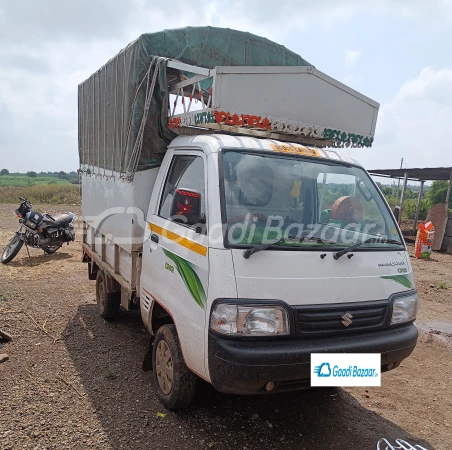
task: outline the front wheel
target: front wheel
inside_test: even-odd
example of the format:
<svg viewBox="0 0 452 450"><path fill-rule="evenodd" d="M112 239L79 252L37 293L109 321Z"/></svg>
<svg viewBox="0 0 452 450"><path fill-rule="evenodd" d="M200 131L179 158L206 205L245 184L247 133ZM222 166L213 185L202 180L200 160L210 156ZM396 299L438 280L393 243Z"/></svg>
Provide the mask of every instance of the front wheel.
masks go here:
<svg viewBox="0 0 452 450"><path fill-rule="evenodd" d="M194 397L196 389L196 376L189 370L184 361L179 342L175 326L171 324L164 325L158 329L153 344L153 373L157 396L163 405L168 409L172 410L184 408L190 405Z"/></svg>
<svg viewBox="0 0 452 450"><path fill-rule="evenodd" d="M19 233L16 233L10 240L8 244L5 248L2 255L1 262L4 264L6 264L13 260L17 254L18 254L24 243Z"/></svg>

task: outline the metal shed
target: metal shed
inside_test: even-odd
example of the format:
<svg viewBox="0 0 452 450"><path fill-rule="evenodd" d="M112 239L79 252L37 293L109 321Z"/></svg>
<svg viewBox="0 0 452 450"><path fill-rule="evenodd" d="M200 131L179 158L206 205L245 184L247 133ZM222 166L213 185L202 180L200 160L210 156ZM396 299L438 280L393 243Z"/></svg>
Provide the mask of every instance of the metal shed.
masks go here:
<svg viewBox="0 0 452 450"><path fill-rule="evenodd" d="M400 206L399 223L400 223L402 216L405 198L406 188L408 180L420 182L420 188L418 196L414 223L413 232L416 233L419 212L423 189L425 181L449 180L445 203L448 204L451 193L452 183L452 167L437 167L435 168L411 168L389 169L384 169L368 170L369 173L374 176L399 179L399 180L403 179L402 194L401 192Z"/></svg>

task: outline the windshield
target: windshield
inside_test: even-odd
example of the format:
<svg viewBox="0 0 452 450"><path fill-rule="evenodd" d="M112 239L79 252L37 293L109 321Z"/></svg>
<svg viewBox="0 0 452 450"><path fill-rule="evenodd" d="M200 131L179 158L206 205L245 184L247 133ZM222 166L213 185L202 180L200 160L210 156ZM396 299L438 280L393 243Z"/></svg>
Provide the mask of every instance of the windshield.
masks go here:
<svg viewBox="0 0 452 450"><path fill-rule="evenodd" d="M274 243L275 247L345 247L361 242L360 248L400 248L402 240L392 216L377 189L363 169L352 166L345 166L329 161L287 156L238 151L224 151L223 157L224 179L224 205L227 227L227 241L230 246L245 246Z"/></svg>

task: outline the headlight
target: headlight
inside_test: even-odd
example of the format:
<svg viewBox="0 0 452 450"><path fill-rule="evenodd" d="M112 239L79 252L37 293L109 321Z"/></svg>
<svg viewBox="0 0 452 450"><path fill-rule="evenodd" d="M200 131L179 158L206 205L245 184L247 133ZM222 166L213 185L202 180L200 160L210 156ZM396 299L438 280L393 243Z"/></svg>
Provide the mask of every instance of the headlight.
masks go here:
<svg viewBox="0 0 452 450"><path fill-rule="evenodd" d="M212 330L225 335L260 336L283 335L289 334L289 322L287 312L283 307L270 305L254 305L244 306L235 304L219 303L214 306L211 316L210 325Z"/></svg>
<svg viewBox="0 0 452 450"><path fill-rule="evenodd" d="M393 309L391 321L391 325L405 323L403 322L415 321L418 309L418 297L416 292L412 293L402 297L396 298L393 302Z"/></svg>

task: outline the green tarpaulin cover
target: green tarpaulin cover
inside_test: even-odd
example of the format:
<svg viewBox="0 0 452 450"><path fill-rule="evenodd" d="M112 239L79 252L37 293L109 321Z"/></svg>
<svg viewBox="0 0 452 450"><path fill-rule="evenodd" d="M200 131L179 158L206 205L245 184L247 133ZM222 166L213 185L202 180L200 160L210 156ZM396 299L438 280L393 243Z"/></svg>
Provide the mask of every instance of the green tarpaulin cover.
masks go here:
<svg viewBox="0 0 452 450"><path fill-rule="evenodd" d="M280 45L269 40L249 33L228 29L209 27L189 27L180 29L169 30L143 35L131 45L138 45L148 59L151 55L157 55L175 59L188 64L209 68L217 66L303 66L311 65L297 54Z"/></svg>

